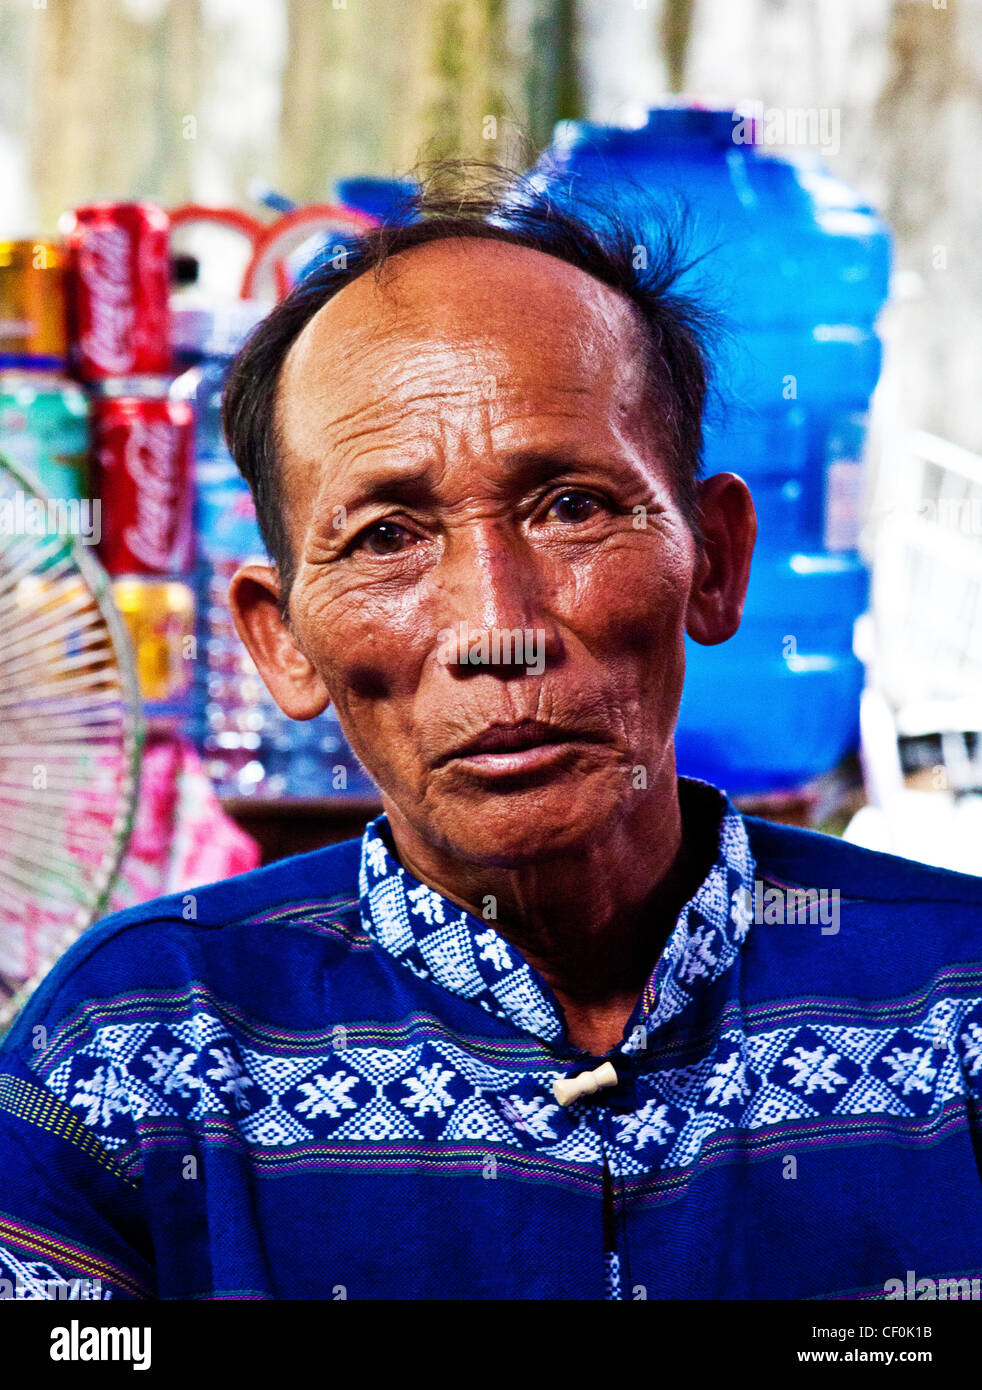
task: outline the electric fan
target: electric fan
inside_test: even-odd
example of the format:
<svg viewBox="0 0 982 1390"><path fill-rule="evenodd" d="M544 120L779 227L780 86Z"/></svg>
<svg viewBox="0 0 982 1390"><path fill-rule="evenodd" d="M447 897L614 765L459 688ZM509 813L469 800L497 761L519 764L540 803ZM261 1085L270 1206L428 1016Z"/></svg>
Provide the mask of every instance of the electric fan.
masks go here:
<svg viewBox="0 0 982 1390"><path fill-rule="evenodd" d="M80 533L81 503L52 500L14 465L0 457L0 1031L9 1024L21 1004L58 957L103 910L131 830L136 806L143 730L138 687L126 628L115 608L110 580Z"/></svg>

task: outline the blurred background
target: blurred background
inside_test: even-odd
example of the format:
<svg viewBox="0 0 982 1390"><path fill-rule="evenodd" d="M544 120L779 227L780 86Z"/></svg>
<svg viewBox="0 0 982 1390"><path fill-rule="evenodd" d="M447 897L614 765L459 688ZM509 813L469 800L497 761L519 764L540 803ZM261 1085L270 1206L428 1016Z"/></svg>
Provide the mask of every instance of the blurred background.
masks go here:
<svg viewBox="0 0 982 1390"><path fill-rule="evenodd" d="M718 407L707 423L707 469L740 471L752 487L762 524L744 627L723 649L692 649L678 739L679 769L724 785L744 809L973 874L982 866L982 0L390 0L0 0L0 456L0 625L8 651L0 683L0 879L8 905L0 930L0 975L13 998L86 923L105 910L355 833L378 802L332 717L292 726L271 705L228 623L223 596L229 574L260 547L248 495L224 452L216 414L230 353L312 261L379 217L398 215L417 160L455 155L535 170L559 198L596 185L689 205L715 255L700 286L731 317L735 350L719 364ZM130 336L148 329L134 356L98 361L98 341L127 311ZM85 501L102 504L100 544L82 537ZM132 278L105 247L133 251ZM45 506L44 528L30 525L30 497Z"/></svg>
<svg viewBox="0 0 982 1390"><path fill-rule="evenodd" d="M152 198L168 207L189 201L250 206L252 183L262 180L300 203L328 197L340 176L406 173L421 154L455 154L520 163L525 131L540 150L549 143L556 120L579 117L611 125L634 121L667 93L686 93L720 106L758 100L768 108L828 108L840 112L838 149L823 156L830 170L863 193L888 221L896 239L896 302L883 332L893 349L889 381L911 422L982 452L982 415L977 400L982 375L982 260L977 253L982 222L982 5L976 0L862 0L466 0L223 0L4 0L0 7L0 158L5 236L53 232L63 210L100 198Z"/></svg>

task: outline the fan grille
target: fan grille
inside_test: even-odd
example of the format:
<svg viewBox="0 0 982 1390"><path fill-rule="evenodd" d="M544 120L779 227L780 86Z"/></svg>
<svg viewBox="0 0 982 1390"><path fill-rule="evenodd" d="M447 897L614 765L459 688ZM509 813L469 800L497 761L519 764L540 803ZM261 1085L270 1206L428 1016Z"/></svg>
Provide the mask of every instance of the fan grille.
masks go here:
<svg viewBox="0 0 982 1390"><path fill-rule="evenodd" d="M137 796L143 729L129 638L114 605L110 581L72 524L73 505L51 499L14 466L0 458L0 902L0 1027L5 1026L54 961L103 910L132 826Z"/></svg>

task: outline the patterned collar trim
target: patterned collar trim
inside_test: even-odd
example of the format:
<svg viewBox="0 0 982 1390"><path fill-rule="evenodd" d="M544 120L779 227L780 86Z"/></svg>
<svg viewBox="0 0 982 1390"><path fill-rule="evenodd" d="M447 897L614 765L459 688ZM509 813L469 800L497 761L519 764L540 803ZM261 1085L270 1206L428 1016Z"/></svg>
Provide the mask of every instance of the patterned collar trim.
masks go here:
<svg viewBox="0 0 982 1390"><path fill-rule="evenodd" d="M391 855L382 833L387 823L384 814L367 825L362 840L359 886L361 922L366 933L417 977L430 980L527 1033L553 1044L562 1040L565 1030L561 1009L546 981L493 927L418 881ZM721 805L717 859L699 889L683 908L646 985L629 1037L617 1049L625 1055L644 1051L645 1034L680 1013L693 999L727 972L737 957L749 929L755 866L743 820L724 793L695 779L679 778L679 784L710 791Z"/></svg>

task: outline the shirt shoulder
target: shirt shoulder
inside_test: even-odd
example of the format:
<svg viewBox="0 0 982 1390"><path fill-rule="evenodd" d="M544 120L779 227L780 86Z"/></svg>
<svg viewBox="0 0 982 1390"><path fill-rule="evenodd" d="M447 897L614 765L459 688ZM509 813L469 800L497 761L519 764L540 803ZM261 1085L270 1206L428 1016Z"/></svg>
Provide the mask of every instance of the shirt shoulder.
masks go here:
<svg viewBox="0 0 982 1390"><path fill-rule="evenodd" d="M887 1001L918 1000L925 1011L930 998L954 992L982 999L982 878L938 868L857 846L818 832L774 824L747 815L745 822L756 867L746 966L751 995L761 998L829 997Z"/></svg>
<svg viewBox="0 0 982 1390"><path fill-rule="evenodd" d="M248 973L251 948L263 955L267 946L284 955L284 934L315 930L334 919L348 921L358 902L359 838L294 857L216 883L157 898L112 914L91 926L63 954L26 1003L0 1047L0 1061L7 1062L14 1054L37 1051L32 1036L40 1026L47 1032L91 1001L106 1001L149 990L178 988L197 975L210 973L215 962L228 960L233 972Z"/></svg>
<svg viewBox="0 0 982 1390"><path fill-rule="evenodd" d="M743 817L759 875L767 874L806 886L838 888L843 897L884 905L915 901L963 906L982 911L982 877L931 866L883 852L870 850L821 832L778 824L751 816Z"/></svg>

